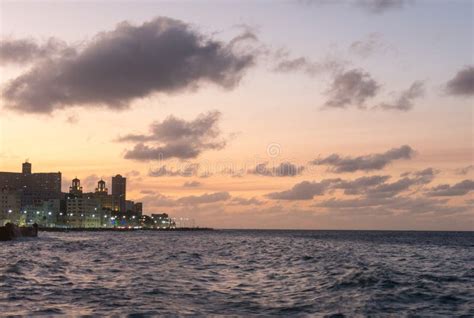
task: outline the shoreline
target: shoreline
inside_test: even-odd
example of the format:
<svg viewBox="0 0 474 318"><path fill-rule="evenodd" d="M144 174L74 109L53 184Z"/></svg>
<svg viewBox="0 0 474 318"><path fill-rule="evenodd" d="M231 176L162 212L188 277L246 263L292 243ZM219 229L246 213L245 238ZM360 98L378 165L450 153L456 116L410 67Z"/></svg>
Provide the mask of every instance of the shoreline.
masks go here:
<svg viewBox="0 0 474 318"><path fill-rule="evenodd" d="M185 232L192 231L212 231L215 229L206 227L186 228L163 229L145 228L44 228L40 227L38 232L120 232L143 231L155 231L159 232L176 231L187 231Z"/></svg>

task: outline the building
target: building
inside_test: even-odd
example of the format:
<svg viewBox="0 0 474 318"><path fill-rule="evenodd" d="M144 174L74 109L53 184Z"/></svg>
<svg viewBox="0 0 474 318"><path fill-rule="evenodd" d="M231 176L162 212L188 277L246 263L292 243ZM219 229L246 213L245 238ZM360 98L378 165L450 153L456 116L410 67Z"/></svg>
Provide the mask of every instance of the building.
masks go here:
<svg viewBox="0 0 474 318"><path fill-rule="evenodd" d="M126 206L125 210L127 213L134 212L135 204L134 202L130 200L126 200L125 203L125 208Z"/></svg>
<svg viewBox="0 0 474 318"><path fill-rule="evenodd" d="M116 176L112 177L112 195L114 202L113 206L114 205L113 209L114 211L118 211L123 213L127 211L126 206L126 178L121 176L120 174L116 175Z"/></svg>
<svg viewBox="0 0 474 318"><path fill-rule="evenodd" d="M28 162L22 163L22 172L0 172L0 189L7 188L13 190L17 190L21 191L21 205L23 206L39 204L44 200L55 199L61 199L61 172L47 173L32 173L32 165Z"/></svg>
<svg viewBox="0 0 474 318"><path fill-rule="evenodd" d="M75 178L72 182L69 193L65 198L65 215L60 215L61 217L62 224L67 227L80 228L98 228L108 226L111 212L103 211L99 201L94 194L88 193L83 193L82 190L79 179Z"/></svg>
<svg viewBox="0 0 474 318"><path fill-rule="evenodd" d="M35 223L42 227L55 227L58 223L59 219L58 219L60 211L60 199L50 199L41 202L41 204L24 206L21 211L22 216L20 224L31 225Z"/></svg>
<svg viewBox="0 0 474 318"><path fill-rule="evenodd" d="M143 203L141 202L136 202L134 205L134 209L135 213L136 213L141 216L143 213Z"/></svg>
<svg viewBox="0 0 474 318"><path fill-rule="evenodd" d="M153 214L152 213L151 218L153 221L153 227L155 228L162 229L166 229L175 228L175 222L165 213L162 213L158 214Z"/></svg>

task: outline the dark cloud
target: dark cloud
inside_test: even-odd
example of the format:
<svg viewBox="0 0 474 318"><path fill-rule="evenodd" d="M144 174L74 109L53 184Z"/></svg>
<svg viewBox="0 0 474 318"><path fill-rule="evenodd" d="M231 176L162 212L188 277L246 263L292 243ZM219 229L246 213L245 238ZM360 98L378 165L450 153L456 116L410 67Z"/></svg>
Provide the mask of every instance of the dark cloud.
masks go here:
<svg viewBox="0 0 474 318"><path fill-rule="evenodd" d="M377 106L378 107L385 110L392 110L407 111L413 109L413 100L424 95L424 83L420 81L416 81L406 90L401 92L398 98L392 103L382 103Z"/></svg>
<svg viewBox="0 0 474 318"><path fill-rule="evenodd" d="M421 185L430 182L423 178L411 178L405 177L391 183L386 183L380 184L376 186L365 189L365 194L369 197L375 197L382 198L393 197L405 191L409 190L412 186L417 185Z"/></svg>
<svg viewBox="0 0 474 318"><path fill-rule="evenodd" d="M199 168L199 164L188 164L182 168L174 169L170 169L165 165L162 166L156 169L150 169L148 175L152 177L177 177L175 176L182 177L187 177L196 176L198 172Z"/></svg>
<svg viewBox="0 0 474 318"><path fill-rule="evenodd" d="M474 66L468 66L458 72L450 81L449 80L446 87L448 94L452 95L465 96L470 96L474 95Z"/></svg>
<svg viewBox="0 0 474 318"><path fill-rule="evenodd" d="M310 164L317 165L326 165L330 167L329 170L333 172L340 173L362 171L380 170L395 160L406 159L411 159L415 152L409 145L404 145L400 147L391 149L383 153L365 155L363 156L353 157L349 156L343 157L338 154L333 154L327 157L313 160Z"/></svg>
<svg viewBox="0 0 474 318"><path fill-rule="evenodd" d="M3 91L3 96L7 108L20 112L39 113L50 113L55 110L78 105L90 107L105 106L112 109L126 109L132 100L148 96L154 93L171 93L188 89L195 89L205 82L210 82L227 89L235 87L246 69L253 65L255 57L251 54L246 54L235 46L243 39L235 39L228 44L211 39L199 33L184 22L164 17L160 17L137 26L124 22L118 24L115 30L99 33L79 51L65 55L51 56L47 59L37 61L30 70L9 82ZM34 46L26 45L25 52L35 51ZM142 145L137 147L137 151L151 151Z"/></svg>
<svg viewBox="0 0 474 318"><path fill-rule="evenodd" d="M183 187L192 188L200 187L202 184L201 182L195 181L188 181L183 184Z"/></svg>
<svg viewBox="0 0 474 318"><path fill-rule="evenodd" d="M313 200L314 196L321 195L325 194L332 184L337 183L341 181L340 179L325 179L320 182L314 182L304 181L295 185L289 190L279 192L275 192L267 194L266 196L271 199L276 200Z"/></svg>
<svg viewBox="0 0 474 318"><path fill-rule="evenodd" d="M334 79L328 92L329 99L325 102L325 107L340 108L345 108L348 106L356 106L360 108L364 108L364 103L369 99L375 97L379 90L379 85L370 75L370 74L359 69L354 69L342 72L337 74Z"/></svg>
<svg viewBox="0 0 474 318"><path fill-rule="evenodd" d="M190 196L182 197L176 200L176 203L183 205L187 205L204 204L212 203L229 200L231 197L229 193L227 192L218 192L209 194L206 193L199 196Z"/></svg>
<svg viewBox="0 0 474 318"><path fill-rule="evenodd" d="M0 41L0 64L20 64L31 63L42 59L58 57L66 57L75 53L73 48L68 47L66 43L54 38L51 38L43 44L39 44L31 39L4 39Z"/></svg>
<svg viewBox="0 0 474 318"><path fill-rule="evenodd" d="M206 150L219 150L225 147L226 141L220 137L220 132L218 125L221 116L220 112L215 111L199 115L195 120L187 121L171 116L160 122L154 122L150 128L150 133L146 135L140 134L130 134L119 138L118 141L123 142L136 142L134 148L125 152L125 158L142 161L155 160L165 160L171 158L187 159L196 157ZM151 147L144 143L152 143Z"/></svg>
<svg viewBox="0 0 474 318"><path fill-rule="evenodd" d="M355 195L364 193L368 188L376 186L382 184L390 178L390 176L370 176L366 177L364 176L351 181L342 180L333 186L336 189L340 189L344 190L344 194L349 195Z"/></svg>
<svg viewBox="0 0 474 318"><path fill-rule="evenodd" d="M461 196L465 195L474 190L474 180L464 180L460 182L453 185L443 184L430 189L427 193L428 196Z"/></svg>
<svg viewBox="0 0 474 318"><path fill-rule="evenodd" d="M431 182L434 178L441 171L431 168L427 168L422 170L411 172L409 172L401 174L401 178L402 177L412 176L427 183Z"/></svg>
<svg viewBox="0 0 474 318"><path fill-rule="evenodd" d="M254 169L248 170L248 174L262 175L260 176L283 177L291 177L299 175L303 172L304 168L303 166L298 166L289 162L282 162L278 166L269 168L267 163L262 163L257 165Z"/></svg>

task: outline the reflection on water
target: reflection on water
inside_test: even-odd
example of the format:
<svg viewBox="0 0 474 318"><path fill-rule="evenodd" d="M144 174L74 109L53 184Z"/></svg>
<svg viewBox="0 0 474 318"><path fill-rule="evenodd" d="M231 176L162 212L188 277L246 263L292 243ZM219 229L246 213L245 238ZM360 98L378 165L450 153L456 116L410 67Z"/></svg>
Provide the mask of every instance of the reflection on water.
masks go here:
<svg viewBox="0 0 474 318"><path fill-rule="evenodd" d="M214 231L209 232L124 232L40 233L40 238L0 243L0 307L4 315L59 314L87 315L91 314L196 315L228 314L235 315L324 315L343 314L347 316L359 315L388 314L399 316L409 314L432 315L474 315L474 233L373 232L321 231Z"/></svg>

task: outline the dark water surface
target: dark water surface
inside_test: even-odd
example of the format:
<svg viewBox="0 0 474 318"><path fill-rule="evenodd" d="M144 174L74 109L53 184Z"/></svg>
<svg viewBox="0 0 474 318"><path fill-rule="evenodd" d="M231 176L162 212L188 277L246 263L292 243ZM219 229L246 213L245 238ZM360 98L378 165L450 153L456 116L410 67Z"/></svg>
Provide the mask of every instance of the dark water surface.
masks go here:
<svg viewBox="0 0 474 318"><path fill-rule="evenodd" d="M474 316L474 233L436 232L302 231L215 231L211 232L108 232L40 233L40 238L0 243L0 315L160 315L208 315L320 316L341 314L351 316Z"/></svg>

